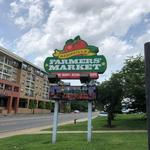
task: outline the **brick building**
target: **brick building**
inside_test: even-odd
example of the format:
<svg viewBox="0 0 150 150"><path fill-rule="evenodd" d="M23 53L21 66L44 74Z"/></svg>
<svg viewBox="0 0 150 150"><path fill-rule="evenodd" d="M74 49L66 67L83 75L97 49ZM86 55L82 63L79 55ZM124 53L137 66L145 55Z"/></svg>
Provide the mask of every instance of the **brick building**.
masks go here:
<svg viewBox="0 0 150 150"><path fill-rule="evenodd" d="M29 107L31 101L32 101L36 102L37 108L35 111L38 113L43 112L49 112L49 110L44 109L40 109L41 103L45 105L47 103L49 103L49 98L48 87L49 89L48 80L48 76L46 72L40 68L27 61L2 47L0 47L0 112L1 114L5 114L12 113L10 114L17 113L31 113L32 111Z"/></svg>

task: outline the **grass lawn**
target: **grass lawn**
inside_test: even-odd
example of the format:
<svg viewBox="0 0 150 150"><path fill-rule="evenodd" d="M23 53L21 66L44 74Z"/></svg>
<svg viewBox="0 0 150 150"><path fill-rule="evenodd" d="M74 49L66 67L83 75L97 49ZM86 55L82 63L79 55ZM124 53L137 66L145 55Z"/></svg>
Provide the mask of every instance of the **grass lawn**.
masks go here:
<svg viewBox="0 0 150 150"><path fill-rule="evenodd" d="M129 114L125 115L117 115L115 119L112 123L113 124L113 128L108 128L106 127L107 121L107 117L98 117L92 120L93 130L145 130L147 125L146 124L146 120L143 119L143 115L132 114ZM85 122L80 122L76 124L71 124L60 126L58 128L59 131L70 131L74 130L77 131L81 130L83 131L87 130L87 121L83 121ZM51 130L49 129L44 129L47 130Z"/></svg>
<svg viewBox="0 0 150 150"><path fill-rule="evenodd" d="M39 135L22 135L10 137L8 138L0 139L0 150L146 150L147 148L147 137L146 133L102 133L100 134L93 134L93 139L91 143L87 143L86 138L86 134L58 134L58 140L56 144L51 144L51 135L47 134Z"/></svg>

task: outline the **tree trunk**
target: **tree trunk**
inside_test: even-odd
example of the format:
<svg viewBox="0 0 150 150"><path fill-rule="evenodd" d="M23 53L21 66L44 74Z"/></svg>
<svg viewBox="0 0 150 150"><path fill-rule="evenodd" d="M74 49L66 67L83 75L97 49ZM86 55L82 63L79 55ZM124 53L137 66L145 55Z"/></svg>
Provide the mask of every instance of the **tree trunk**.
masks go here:
<svg viewBox="0 0 150 150"><path fill-rule="evenodd" d="M33 108L33 114L35 114L35 110Z"/></svg>
<svg viewBox="0 0 150 150"><path fill-rule="evenodd" d="M107 119L108 125L108 127L111 128L112 127L112 123L111 112L109 110Z"/></svg>
<svg viewBox="0 0 150 150"><path fill-rule="evenodd" d="M114 120L115 116L111 111L111 120Z"/></svg>

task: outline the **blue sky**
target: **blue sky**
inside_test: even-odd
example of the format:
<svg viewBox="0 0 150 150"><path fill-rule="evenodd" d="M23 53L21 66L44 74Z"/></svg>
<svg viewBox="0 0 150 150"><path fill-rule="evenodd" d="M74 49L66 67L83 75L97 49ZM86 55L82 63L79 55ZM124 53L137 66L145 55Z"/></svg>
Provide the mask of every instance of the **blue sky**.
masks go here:
<svg viewBox="0 0 150 150"><path fill-rule="evenodd" d="M143 46L144 42L150 41L150 4L145 0L140 1L138 0L101 0L97 1L89 0L43 0L0 0L0 45L4 47L37 65L43 67L43 62L46 57L51 55L55 48L62 49L65 41L78 35L89 43L98 46L100 50L100 54L104 54L106 56L108 63L108 69L100 78L101 81L109 78L112 73L122 68L124 60L129 56L134 56L139 54L143 54Z"/></svg>

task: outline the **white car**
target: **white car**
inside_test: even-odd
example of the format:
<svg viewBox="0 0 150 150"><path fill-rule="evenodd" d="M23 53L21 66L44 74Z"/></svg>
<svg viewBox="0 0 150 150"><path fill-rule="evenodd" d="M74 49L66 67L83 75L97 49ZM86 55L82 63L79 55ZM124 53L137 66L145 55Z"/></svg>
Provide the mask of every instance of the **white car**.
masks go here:
<svg viewBox="0 0 150 150"><path fill-rule="evenodd" d="M122 109L122 113L127 114L135 111L133 110L135 109Z"/></svg>
<svg viewBox="0 0 150 150"><path fill-rule="evenodd" d="M99 114L99 116L107 117L108 115L108 113L103 111L102 110Z"/></svg>
<svg viewBox="0 0 150 150"><path fill-rule="evenodd" d="M74 113L79 113L81 111L77 110L74 110Z"/></svg>

